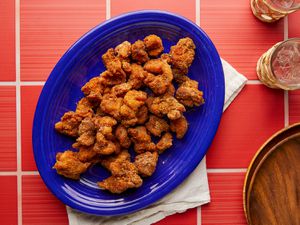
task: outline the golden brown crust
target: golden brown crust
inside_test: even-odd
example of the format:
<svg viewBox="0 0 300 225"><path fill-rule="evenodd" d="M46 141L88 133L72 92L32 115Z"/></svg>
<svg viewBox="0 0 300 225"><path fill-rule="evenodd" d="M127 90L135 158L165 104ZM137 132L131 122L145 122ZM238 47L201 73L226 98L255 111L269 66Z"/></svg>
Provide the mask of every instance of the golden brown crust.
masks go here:
<svg viewBox="0 0 300 225"><path fill-rule="evenodd" d="M156 145L157 149L160 154L172 146L173 137L172 137L171 133L167 132L169 133L165 133Z"/></svg>
<svg viewBox="0 0 300 225"><path fill-rule="evenodd" d="M136 41L136 42L132 44L131 48L132 56L133 61L135 61L139 64L143 64L149 60L149 57L147 52L146 51L146 47L143 41L139 40Z"/></svg>
<svg viewBox="0 0 300 225"><path fill-rule="evenodd" d="M175 132L178 139L182 139L186 133L188 128L188 123L185 117L183 116L178 119L174 120L171 121L170 126L171 131Z"/></svg>
<svg viewBox="0 0 300 225"><path fill-rule="evenodd" d="M139 174L143 177L147 177L152 175L155 171L158 159L158 153L156 152L146 152L136 156L135 159L134 163L137 169Z"/></svg>
<svg viewBox="0 0 300 225"><path fill-rule="evenodd" d="M78 153L68 150L62 153L57 153L56 158L56 162L53 168L56 169L57 173L71 179L75 179L75 180L79 179L81 174L85 172L91 164L89 163L85 163L81 162L78 158Z"/></svg>
<svg viewBox="0 0 300 225"><path fill-rule="evenodd" d="M153 35L148 35L148 36L144 38L144 43L147 51L150 57L156 57L160 55L164 49L161 38L159 36L152 34Z"/></svg>
<svg viewBox="0 0 300 225"><path fill-rule="evenodd" d="M147 129L152 135L161 137L161 133L166 132L169 130L169 124L163 119L153 115L150 115L149 120L145 125Z"/></svg>
<svg viewBox="0 0 300 225"><path fill-rule="evenodd" d="M176 94L175 96L178 101L184 105L188 107L199 106L203 104L204 103L203 92L199 90L198 89L198 82L194 80L188 79L180 85L176 92Z"/></svg>

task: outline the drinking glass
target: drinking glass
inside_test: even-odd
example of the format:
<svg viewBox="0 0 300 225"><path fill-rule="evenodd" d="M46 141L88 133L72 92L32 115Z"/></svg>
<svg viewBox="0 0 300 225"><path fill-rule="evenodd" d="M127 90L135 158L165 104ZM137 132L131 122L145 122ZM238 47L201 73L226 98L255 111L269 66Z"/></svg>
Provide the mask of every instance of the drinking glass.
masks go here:
<svg viewBox="0 0 300 225"><path fill-rule="evenodd" d="M271 88L278 88L286 90L291 90L300 89L300 38L292 38L285 41L277 43L261 56L257 63L257 75L261 82L267 86Z"/></svg>
<svg viewBox="0 0 300 225"><path fill-rule="evenodd" d="M299 9L300 9L300 0L251 0L251 8L253 13L256 17L262 21L267 22L271 22L269 23L276 21L290 13L294 12Z"/></svg>

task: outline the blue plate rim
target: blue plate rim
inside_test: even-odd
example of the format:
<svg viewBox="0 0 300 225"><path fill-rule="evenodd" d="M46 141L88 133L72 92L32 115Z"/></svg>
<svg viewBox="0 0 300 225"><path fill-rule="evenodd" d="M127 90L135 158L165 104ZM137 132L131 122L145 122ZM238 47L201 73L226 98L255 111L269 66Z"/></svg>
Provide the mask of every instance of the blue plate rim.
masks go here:
<svg viewBox="0 0 300 225"><path fill-rule="evenodd" d="M141 10L123 14L112 18L96 26L81 37L68 49L55 66L45 84L39 98L34 116L32 132L32 139L34 158L40 175L47 187L60 201L74 209L90 214L101 216L112 216L128 214L144 208L162 198L174 189L186 179L193 171L204 157L208 149L211 144L219 125L223 109L225 93L225 85L223 69L219 55L214 45L206 33L201 28L191 21L179 15L170 12L158 10ZM55 81L60 79L58 78L64 74L62 72L58 73L68 62L69 58L73 58L72 53L76 53L87 41L93 39L91 35L95 32L99 32L99 29L103 29L103 33L109 24L112 28L121 19L134 17L136 18L146 16L158 16L167 17L175 19L179 19L186 23L186 24L202 33L205 40L212 50L211 55L214 61L215 68L219 75L220 83L217 91L220 97L216 99L216 111L212 118L216 121L210 129L211 134L210 139L206 141L205 151L191 162L188 168L178 175L176 179L168 183L168 187L160 191L155 193L155 195L144 200L126 208L115 209L110 211L98 210L83 207L75 203L65 196L61 194L58 190L54 188L47 178L47 171L43 168L42 161L42 155L39 151L42 147L42 141L38 138L42 127L41 126L44 113L43 110L43 106L46 105L49 100L47 93Z"/></svg>

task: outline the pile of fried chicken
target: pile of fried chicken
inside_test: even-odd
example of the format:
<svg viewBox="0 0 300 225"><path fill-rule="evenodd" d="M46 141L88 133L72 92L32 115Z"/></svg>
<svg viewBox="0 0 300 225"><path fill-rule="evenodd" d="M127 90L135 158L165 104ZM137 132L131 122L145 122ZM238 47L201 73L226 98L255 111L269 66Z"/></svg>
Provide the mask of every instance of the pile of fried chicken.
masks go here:
<svg viewBox="0 0 300 225"><path fill-rule="evenodd" d="M143 181L141 177L150 177L155 171L159 155L172 146L173 138L171 132L175 133L178 139L183 138L188 128L188 123L183 114L187 108L204 104L203 93L198 88L198 82L187 77L188 70L194 59L195 53L195 45L189 37L180 39L176 45L172 46L169 53L162 54L164 49L161 38L153 34L133 43L125 41L114 48L110 48L102 57L103 62L107 70L87 82L81 89L85 96L77 104L76 110L67 112L62 116L61 120L55 124L55 128L58 132L76 139L72 147L78 151L67 150L57 153L54 167L59 174L72 179L79 179L81 174L85 172L91 165L100 164L111 172L111 176L98 183L99 187L114 193L121 193L130 188L137 188L141 186ZM128 150L132 145L136 155L133 163ZM155 143L152 136L158 137L159 141ZM178 90L174 87L173 82L177 82Z"/></svg>

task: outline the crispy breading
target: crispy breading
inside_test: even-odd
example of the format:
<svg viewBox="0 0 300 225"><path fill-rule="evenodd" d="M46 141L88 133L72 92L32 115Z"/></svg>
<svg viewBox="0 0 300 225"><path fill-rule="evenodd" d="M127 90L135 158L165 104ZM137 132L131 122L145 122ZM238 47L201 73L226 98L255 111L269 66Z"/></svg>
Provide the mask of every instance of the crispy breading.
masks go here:
<svg viewBox="0 0 300 225"><path fill-rule="evenodd" d="M165 120L154 115L150 115L149 120L145 125L145 126L150 133L155 136L161 136L161 133L166 132L169 130L169 124Z"/></svg>
<svg viewBox="0 0 300 225"><path fill-rule="evenodd" d="M78 137L78 128L83 118L76 113L72 111L68 111L70 112L66 112L61 118L61 121L60 121L55 124L55 129L59 132L66 135L73 137Z"/></svg>
<svg viewBox="0 0 300 225"><path fill-rule="evenodd" d="M188 69L192 63L194 59L195 55L195 45L192 39L191 39L187 37L179 40L175 46L172 46L170 50L171 62L172 67L175 80L179 77L187 74L188 73Z"/></svg>
<svg viewBox="0 0 300 225"><path fill-rule="evenodd" d="M172 136L169 132L168 132L164 134L156 145L158 152L160 153L164 152L164 151L172 146L173 137Z"/></svg>
<svg viewBox="0 0 300 225"><path fill-rule="evenodd" d="M143 82L147 74L146 70L145 72L142 66L135 63L134 63L132 64L131 65L131 72L129 76L128 83L131 84L133 89L138 89L142 87L143 86Z"/></svg>
<svg viewBox="0 0 300 225"><path fill-rule="evenodd" d="M137 120L137 124L141 125L142 124L143 124L148 120L149 116L148 109L146 105L142 105L144 106L141 106L138 110L136 114Z"/></svg>
<svg viewBox="0 0 300 225"><path fill-rule="evenodd" d="M158 153L156 152L146 152L136 156L135 159L134 163L137 169L139 174L143 177L151 176L155 171L158 159Z"/></svg>
<svg viewBox="0 0 300 225"><path fill-rule="evenodd" d="M148 36L144 38L144 43L147 51L150 57L156 57L160 55L164 49L161 38L159 36L152 34L153 35L148 35Z"/></svg>
<svg viewBox="0 0 300 225"><path fill-rule="evenodd" d="M153 59L149 61L144 65L144 70L148 72L146 78L144 79L144 83L156 94L160 95L165 93L170 85L172 84L173 76L171 68L167 63L159 59Z"/></svg>
<svg viewBox="0 0 300 225"><path fill-rule="evenodd" d="M56 169L57 173L71 179L75 179L75 180L79 179L81 174L85 172L91 164L92 163L85 163L81 162L78 158L78 153L68 150L62 153L60 152L56 154L56 162L53 168Z"/></svg>
<svg viewBox="0 0 300 225"><path fill-rule="evenodd" d="M127 129L122 125L118 125L115 131L115 135L118 140L120 143L121 147L128 148L130 147L131 143L131 141L128 135Z"/></svg>
<svg viewBox="0 0 300 225"><path fill-rule="evenodd" d="M148 104L149 111L156 115L160 117L164 115L168 115L166 116L171 120L175 120L181 117L183 112L185 112L186 111L184 105L183 105L180 103L172 96L165 95L165 96L154 97L154 98L147 102Z"/></svg>
<svg viewBox="0 0 300 225"><path fill-rule="evenodd" d="M114 193L118 194L123 192L131 188L137 188L141 186L143 181L142 181L141 177L137 174L138 172L134 164L128 161L122 161L119 163L111 163L111 171L113 175L106 179L100 182L98 182L99 187L103 189L108 190L112 193Z"/></svg>
<svg viewBox="0 0 300 225"><path fill-rule="evenodd" d="M189 79L181 84L177 90L175 96L178 101L184 105L188 107L199 106L203 104L204 103L203 92L199 90L198 89L198 82L194 80Z"/></svg>
<svg viewBox="0 0 300 225"><path fill-rule="evenodd" d="M100 102L102 98L102 95L104 91L105 87L101 81L101 77L99 76L97 77L95 77L89 80L81 89L84 94L89 101L91 101Z"/></svg>
<svg viewBox="0 0 300 225"><path fill-rule="evenodd" d="M178 139L182 139L186 133L188 128L188 123L185 117L183 116L178 119L174 120L173 119L170 123L170 127L171 131L175 132Z"/></svg>
<svg viewBox="0 0 300 225"><path fill-rule="evenodd" d="M124 60L129 58L131 54L131 43L127 41L125 41L115 47L115 51L116 55L119 59Z"/></svg>
<svg viewBox="0 0 300 225"><path fill-rule="evenodd" d="M131 45L132 59L138 63L139 64L143 64L149 60L149 57L147 52L146 51L146 47L143 41L139 40L136 41L136 42Z"/></svg>
<svg viewBox="0 0 300 225"><path fill-rule="evenodd" d="M129 128L128 131L129 135L130 135L132 140L134 144L134 150L139 154L148 151L156 151L156 145L152 142L151 137L144 126L138 126L134 128Z"/></svg>

